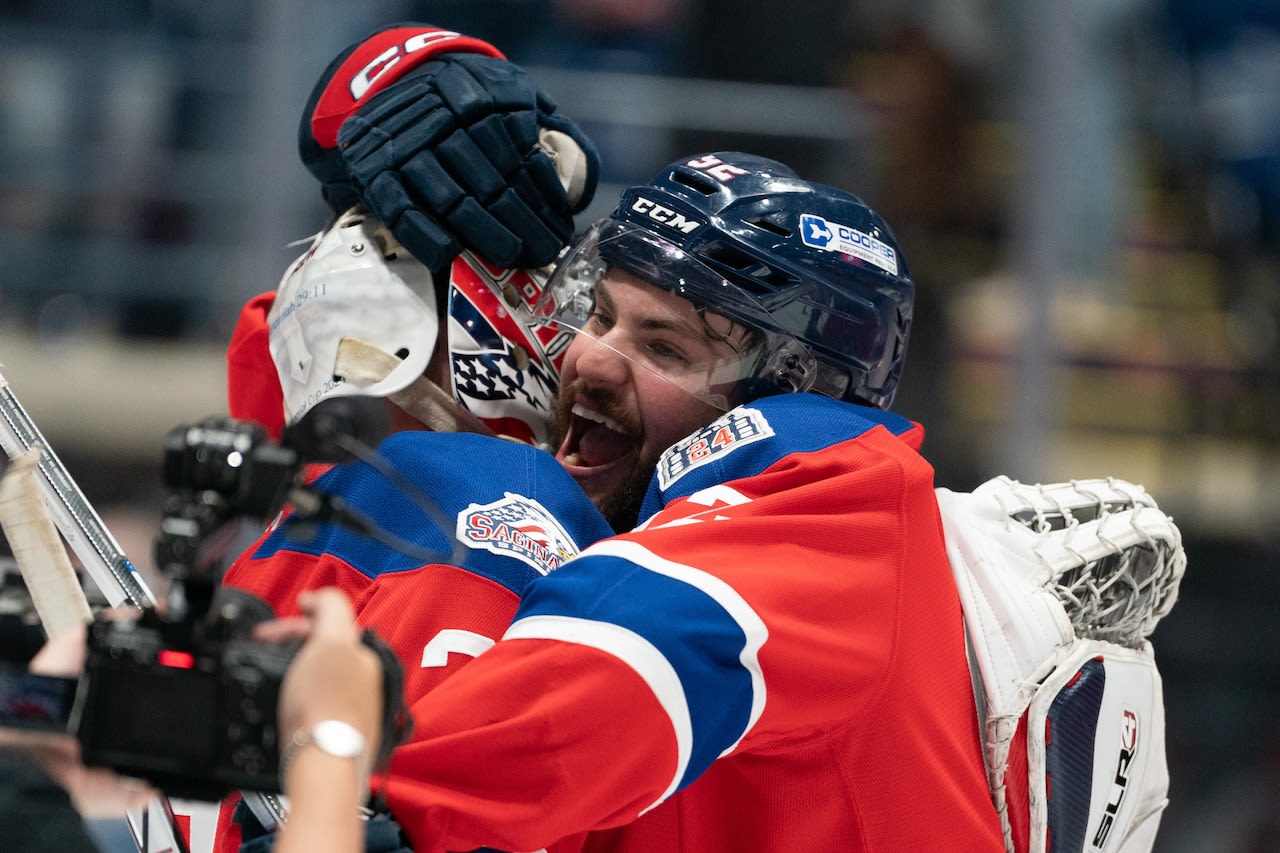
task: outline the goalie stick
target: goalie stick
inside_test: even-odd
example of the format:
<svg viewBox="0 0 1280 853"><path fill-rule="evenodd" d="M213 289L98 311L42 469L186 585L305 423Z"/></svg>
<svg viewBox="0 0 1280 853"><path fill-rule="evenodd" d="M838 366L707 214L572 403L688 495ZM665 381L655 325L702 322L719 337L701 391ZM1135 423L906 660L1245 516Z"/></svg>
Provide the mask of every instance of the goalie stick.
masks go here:
<svg viewBox="0 0 1280 853"><path fill-rule="evenodd" d="M155 598L138 571L122 550L32 420L4 376L0 372L0 444L11 461L36 447L40 448L37 482L57 528L112 607L127 602L142 608L154 606Z"/></svg>
<svg viewBox="0 0 1280 853"><path fill-rule="evenodd" d="M15 458L0 478L0 523L42 626L50 639L79 624L86 624L92 620L91 609L39 490L35 473L41 451L38 445Z"/></svg>
<svg viewBox="0 0 1280 853"><path fill-rule="evenodd" d="M62 535L112 608L128 602L142 609L156 605L153 594L29 416L4 377L0 373L0 443L11 462L0 483L5 532L46 633L52 638L75 622L92 619L89 604L53 528ZM188 853L188 846L176 829L171 802L161 794L146 805L124 814L130 833L139 853Z"/></svg>

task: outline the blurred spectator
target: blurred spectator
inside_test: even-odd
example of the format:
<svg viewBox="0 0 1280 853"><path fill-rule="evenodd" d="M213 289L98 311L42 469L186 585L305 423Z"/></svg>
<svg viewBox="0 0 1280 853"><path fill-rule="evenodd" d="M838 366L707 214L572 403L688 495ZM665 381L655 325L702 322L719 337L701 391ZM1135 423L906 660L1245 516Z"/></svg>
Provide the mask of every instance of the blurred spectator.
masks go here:
<svg viewBox="0 0 1280 853"><path fill-rule="evenodd" d="M1272 252L1280 251L1280 4L1255 0L1163 0L1163 10L1170 46L1176 57L1186 63L1186 76L1172 76L1172 84L1187 83L1195 122L1188 129L1209 172L1209 189L1216 229L1221 237L1233 242L1261 242Z"/></svg>
<svg viewBox="0 0 1280 853"><path fill-rule="evenodd" d="M963 440L946 414L945 374L938 369L953 350L952 334L946 322L945 305L960 285L990 272L1005 235L1004 175L991 169L991 115L995 104L989 89L982 88L984 67L936 20L874 7L853 11L845 23L847 46L841 82L854 94L867 120L868 139L862 150L871 201L893 222L899 242L912 250L912 273L917 285L917 308L913 318L912 354L904 371L897 405L911 416L931 425L928 438L941 484L970 489L985 477L974 454L959 443Z"/></svg>

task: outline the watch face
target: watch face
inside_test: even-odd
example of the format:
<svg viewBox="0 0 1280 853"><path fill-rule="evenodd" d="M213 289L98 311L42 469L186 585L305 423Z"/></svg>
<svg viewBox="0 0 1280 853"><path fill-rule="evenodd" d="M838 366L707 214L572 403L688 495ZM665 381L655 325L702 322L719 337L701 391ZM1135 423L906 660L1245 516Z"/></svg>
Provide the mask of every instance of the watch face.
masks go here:
<svg viewBox="0 0 1280 853"><path fill-rule="evenodd" d="M362 755L365 749L365 739L357 729L345 722L334 720L327 720L317 723L312 730L312 738L314 743L325 752L338 757L356 757Z"/></svg>

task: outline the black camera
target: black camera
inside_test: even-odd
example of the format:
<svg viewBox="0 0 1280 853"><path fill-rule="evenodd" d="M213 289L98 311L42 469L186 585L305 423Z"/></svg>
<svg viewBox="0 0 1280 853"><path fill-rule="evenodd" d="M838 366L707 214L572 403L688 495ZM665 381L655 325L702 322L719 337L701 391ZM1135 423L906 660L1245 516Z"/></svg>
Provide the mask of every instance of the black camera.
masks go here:
<svg viewBox="0 0 1280 853"><path fill-rule="evenodd" d="M91 625L85 671L77 701L78 720L73 719L85 764L108 766L123 774L146 779L170 796L215 801L234 789L278 791L277 697L284 675L298 645L261 643L244 638L219 640L198 632L190 645L171 643L166 630L153 624L100 620Z"/></svg>
<svg viewBox="0 0 1280 853"><path fill-rule="evenodd" d="M267 603L247 593L219 585L233 530L243 517L268 518L287 500L303 499L317 512L325 506L325 496L308 492L298 479L304 462L340 462L386 435L385 408L379 400L340 398L319 404L274 444L260 426L220 417L174 428L165 438L163 473L168 492L155 549L157 566L171 581L164 608L146 608L134 619L99 618L90 626L85 671L78 681L26 678L8 682L31 697L8 696L1 707L5 724L68 730L80 739L83 762L148 780L172 797L216 801L234 789L279 792L276 710L280 684L299 645L253 641L252 626L275 616ZM402 698L403 673L392 651L368 630L363 639L381 657L384 674L384 720L379 762L408 734L408 717Z"/></svg>
<svg viewBox="0 0 1280 853"><path fill-rule="evenodd" d="M96 620L89 628L89 653L80 679L36 675L16 666L0 666L0 727L73 734L79 741L84 764L109 767L121 774L147 780L171 797L217 802L234 789L279 792L278 761L280 735L276 725L277 701L282 680L298 647L297 643L263 643L245 639L202 641L186 649L164 641L165 631L144 621ZM402 700L403 672L393 652L369 630L361 638L382 660L384 696L383 735L376 761L380 765L409 733L410 721Z"/></svg>
<svg viewBox="0 0 1280 853"><path fill-rule="evenodd" d="M171 620L195 627L186 612L208 613L217 583L242 518L268 519L284 502L288 490L294 486L303 459L295 448L270 441L265 429L256 424L215 416L199 423L174 427L164 438L162 476L167 490L153 552L156 568L170 580L167 612Z"/></svg>
<svg viewBox="0 0 1280 853"><path fill-rule="evenodd" d="M176 426L164 437L163 482L181 496L193 493L212 492L225 503L228 513L258 516L266 516L277 506L297 470L300 454L291 445L271 443L264 428L256 424L214 416L197 424Z"/></svg>

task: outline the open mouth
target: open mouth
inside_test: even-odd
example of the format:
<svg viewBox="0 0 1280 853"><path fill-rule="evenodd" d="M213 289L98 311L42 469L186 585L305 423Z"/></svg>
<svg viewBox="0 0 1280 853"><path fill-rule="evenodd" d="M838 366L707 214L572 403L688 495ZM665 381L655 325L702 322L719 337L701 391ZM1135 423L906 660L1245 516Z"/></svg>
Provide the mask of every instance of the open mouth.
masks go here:
<svg viewBox="0 0 1280 853"><path fill-rule="evenodd" d="M626 427L602 413L586 407L580 401L572 407L571 424L556 457L569 468L599 469L611 466L634 454L638 449L639 441Z"/></svg>

